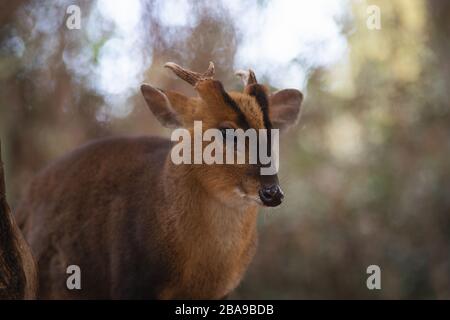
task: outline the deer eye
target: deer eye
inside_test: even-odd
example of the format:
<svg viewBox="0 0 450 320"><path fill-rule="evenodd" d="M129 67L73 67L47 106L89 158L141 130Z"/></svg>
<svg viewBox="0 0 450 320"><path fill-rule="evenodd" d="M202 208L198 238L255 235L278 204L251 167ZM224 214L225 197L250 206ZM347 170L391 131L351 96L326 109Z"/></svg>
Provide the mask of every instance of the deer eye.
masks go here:
<svg viewBox="0 0 450 320"><path fill-rule="evenodd" d="M219 129L221 131L224 143L225 141L229 141L227 144L232 142L235 145L233 146L237 146L237 136L235 135L231 132L227 134L227 129L234 130L234 128L227 127L223 127ZM233 140L230 139L233 138Z"/></svg>
<svg viewBox="0 0 450 320"><path fill-rule="evenodd" d="M227 131L225 130L229 129L233 129L228 127L227 127L223 127L219 129L221 131L223 139L225 140L227 137Z"/></svg>
<svg viewBox="0 0 450 320"><path fill-rule="evenodd" d="M230 140L234 137L235 137L234 141L236 138L234 134L233 134L236 129L236 125L233 123L229 121L225 121L218 125L218 127L221 132L223 139L224 142L228 140ZM227 130L229 130L228 134L227 131Z"/></svg>

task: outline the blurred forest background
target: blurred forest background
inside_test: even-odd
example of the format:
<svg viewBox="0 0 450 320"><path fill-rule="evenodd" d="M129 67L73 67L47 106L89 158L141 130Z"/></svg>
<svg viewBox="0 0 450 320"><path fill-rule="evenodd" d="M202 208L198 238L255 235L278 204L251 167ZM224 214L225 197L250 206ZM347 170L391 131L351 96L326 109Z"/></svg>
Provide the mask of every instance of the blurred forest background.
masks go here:
<svg viewBox="0 0 450 320"><path fill-rule="evenodd" d="M227 89L240 89L239 81L233 75L235 69L251 67L262 81L276 88L293 87L301 89L306 96L300 125L282 138L280 179L287 199L279 209L264 210L259 223L260 242L257 254L246 276L231 298L313 298L450 298L450 0L418 0L224 1L154 0L42 1L11 0L0 2L0 129L10 205L15 208L26 185L37 171L62 154L92 139L118 134L169 134L157 122L145 105L138 87L143 81L191 94L195 92L161 67L167 61L174 61L195 70L204 70L210 60L216 63L217 78L223 81ZM379 264L382 274L381 290L367 290L366 267ZM68 6L76 3L81 9L81 29L67 29ZM377 5L381 11L381 30L367 28L369 5Z"/></svg>

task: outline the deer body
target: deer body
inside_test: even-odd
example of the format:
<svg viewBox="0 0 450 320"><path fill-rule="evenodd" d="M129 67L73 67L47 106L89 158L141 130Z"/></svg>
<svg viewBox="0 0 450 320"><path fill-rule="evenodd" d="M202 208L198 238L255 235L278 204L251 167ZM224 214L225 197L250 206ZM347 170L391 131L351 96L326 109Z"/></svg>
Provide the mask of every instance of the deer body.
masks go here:
<svg viewBox="0 0 450 320"><path fill-rule="evenodd" d="M226 295L237 285L254 251L256 236L256 204L230 214L230 209L214 200L192 176L187 167L173 165L168 157L172 142L165 139L143 137L139 138L117 138L98 141L80 148L43 171L32 184L26 201L19 210L19 216L29 216L28 208L35 209L32 217L22 226L38 262L40 273L39 298L187 298L220 298ZM72 264L79 265L82 271L82 290L69 291L66 287L66 267ZM34 225L37 220L42 222L37 229ZM39 202L42 197L48 198L46 203ZM164 191L156 196L154 189Z"/></svg>
<svg viewBox="0 0 450 320"><path fill-rule="evenodd" d="M186 298L218 299L227 295L237 286L254 254L256 246L256 224L258 208L262 203L271 206L278 205L281 201L282 193L257 196L262 183L256 166L240 166L174 165L169 154L174 144L168 139L152 137L120 137L93 142L74 151L47 167L34 179L18 211L21 226L37 260L39 272L39 298L174 299ZM221 100L224 95L227 101L250 110L257 110L255 98L239 93L227 94L218 82L209 78L213 73L213 69L202 75L183 70L182 78L196 86L202 98L188 98L173 92L163 92L146 85L142 88L147 104L162 124L174 124L188 127L192 119L202 115L207 127L217 126L217 121L241 121L246 109L240 113L233 109L219 115L205 114L211 98ZM66 285L66 268L73 264L81 267L81 290L67 290ZM249 113L244 120L254 126L262 126L262 116L253 118Z"/></svg>

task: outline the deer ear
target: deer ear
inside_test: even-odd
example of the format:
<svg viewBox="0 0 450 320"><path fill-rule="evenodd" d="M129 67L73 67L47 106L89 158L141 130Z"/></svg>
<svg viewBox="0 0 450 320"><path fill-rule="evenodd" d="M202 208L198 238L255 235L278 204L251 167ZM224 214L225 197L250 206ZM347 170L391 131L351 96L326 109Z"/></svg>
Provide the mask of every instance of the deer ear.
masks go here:
<svg viewBox="0 0 450 320"><path fill-rule="evenodd" d="M162 91L144 83L141 87L141 91L148 106L152 112L161 124L166 127L170 128L174 128L182 126L182 121L181 123L180 118L174 110L170 101L166 94Z"/></svg>
<svg viewBox="0 0 450 320"><path fill-rule="evenodd" d="M270 96L269 101L269 116L273 127L282 130L284 130L293 125L298 121L300 114L301 104L303 100L303 94L299 90L293 89L285 89L276 92Z"/></svg>

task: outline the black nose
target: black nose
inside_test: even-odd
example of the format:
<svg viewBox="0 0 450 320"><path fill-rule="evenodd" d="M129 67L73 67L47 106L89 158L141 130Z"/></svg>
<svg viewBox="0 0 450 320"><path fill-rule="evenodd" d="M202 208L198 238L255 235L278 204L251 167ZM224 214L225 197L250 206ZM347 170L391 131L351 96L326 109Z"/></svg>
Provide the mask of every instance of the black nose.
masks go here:
<svg viewBox="0 0 450 320"><path fill-rule="evenodd" d="M284 197L284 195L281 189L278 184L272 184L274 185L265 186L260 189L259 194L260 198L264 205L272 207L278 206L282 201Z"/></svg>

